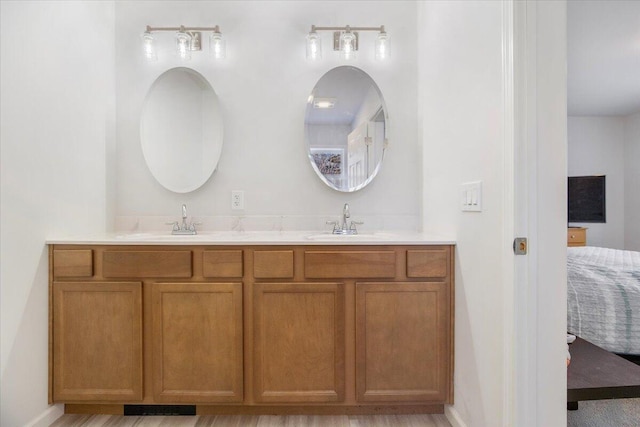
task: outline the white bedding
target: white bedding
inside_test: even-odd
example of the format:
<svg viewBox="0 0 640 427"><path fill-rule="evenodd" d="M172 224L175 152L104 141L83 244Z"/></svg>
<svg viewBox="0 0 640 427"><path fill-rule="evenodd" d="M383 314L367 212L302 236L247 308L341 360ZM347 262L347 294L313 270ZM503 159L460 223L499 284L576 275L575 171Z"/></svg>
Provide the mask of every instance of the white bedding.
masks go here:
<svg viewBox="0 0 640 427"><path fill-rule="evenodd" d="M596 247L569 247L568 252L568 322L567 331L609 351L619 353L640 355L640 252L627 251Z"/></svg>

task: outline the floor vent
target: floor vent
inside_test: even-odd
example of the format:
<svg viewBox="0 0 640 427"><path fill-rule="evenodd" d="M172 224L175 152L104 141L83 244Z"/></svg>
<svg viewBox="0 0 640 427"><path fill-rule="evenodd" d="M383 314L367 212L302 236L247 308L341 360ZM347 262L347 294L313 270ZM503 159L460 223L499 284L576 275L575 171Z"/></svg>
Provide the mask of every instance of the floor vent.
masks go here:
<svg viewBox="0 0 640 427"><path fill-rule="evenodd" d="M124 405L124 416L137 416L154 415L163 416L177 416L196 415L196 405Z"/></svg>

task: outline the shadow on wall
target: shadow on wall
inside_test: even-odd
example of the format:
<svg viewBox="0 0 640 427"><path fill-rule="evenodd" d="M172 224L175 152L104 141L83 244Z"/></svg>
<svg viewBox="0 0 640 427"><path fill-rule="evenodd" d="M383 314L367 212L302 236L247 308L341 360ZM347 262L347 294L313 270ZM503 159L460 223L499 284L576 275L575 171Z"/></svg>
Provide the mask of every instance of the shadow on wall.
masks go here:
<svg viewBox="0 0 640 427"><path fill-rule="evenodd" d="M454 396L454 404L451 409L454 417L459 417L462 425L473 426L481 426L488 425L485 413L481 383L478 373L484 371L478 367L478 359L475 349L477 345L474 341L473 326L471 320L464 277L462 270L462 261L460 255L460 244L459 242L455 252L455 336ZM474 414L472 420L470 414ZM464 393L459 392L464 389Z"/></svg>
<svg viewBox="0 0 640 427"><path fill-rule="evenodd" d="M7 363L2 373L1 381L0 426L13 427L33 425L38 419L25 419L26 414L38 414L45 415L48 407L48 268L48 252L46 244L42 251L32 282L29 284L31 288L14 341L11 347ZM6 283L2 286L25 286L20 283ZM63 412L59 411L51 415L55 418Z"/></svg>

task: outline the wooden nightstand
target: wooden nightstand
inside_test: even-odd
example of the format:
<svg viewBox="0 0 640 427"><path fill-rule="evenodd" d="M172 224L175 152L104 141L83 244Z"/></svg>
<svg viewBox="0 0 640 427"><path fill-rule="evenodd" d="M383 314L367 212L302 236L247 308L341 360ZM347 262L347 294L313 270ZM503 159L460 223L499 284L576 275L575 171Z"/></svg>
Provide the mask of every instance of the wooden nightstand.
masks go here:
<svg viewBox="0 0 640 427"><path fill-rule="evenodd" d="M567 245L571 247L576 246L586 246L586 232L587 228L581 227L569 227L567 230Z"/></svg>

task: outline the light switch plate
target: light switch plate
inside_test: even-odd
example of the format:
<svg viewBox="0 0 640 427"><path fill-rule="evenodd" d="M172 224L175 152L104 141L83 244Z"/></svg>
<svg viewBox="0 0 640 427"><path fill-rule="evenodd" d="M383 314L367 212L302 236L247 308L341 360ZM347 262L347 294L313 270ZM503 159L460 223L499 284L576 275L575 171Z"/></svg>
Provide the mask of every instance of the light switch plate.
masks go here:
<svg viewBox="0 0 640 427"><path fill-rule="evenodd" d="M460 185L460 205L462 211L471 212L478 212L482 211L482 181L476 181L474 182L464 183Z"/></svg>

